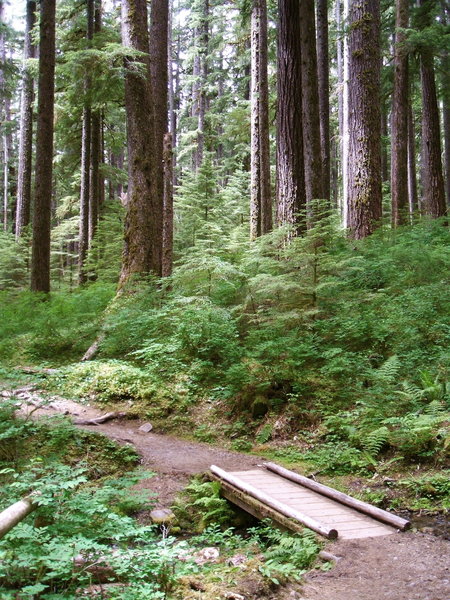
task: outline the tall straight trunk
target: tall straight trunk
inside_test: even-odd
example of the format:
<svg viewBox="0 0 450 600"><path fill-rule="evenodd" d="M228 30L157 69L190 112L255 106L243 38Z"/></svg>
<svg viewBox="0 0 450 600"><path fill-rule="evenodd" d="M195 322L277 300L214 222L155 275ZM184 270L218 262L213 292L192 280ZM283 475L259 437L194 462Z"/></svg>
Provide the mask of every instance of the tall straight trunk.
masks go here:
<svg viewBox="0 0 450 600"><path fill-rule="evenodd" d="M351 0L350 4L348 50L349 72L348 92L349 120L348 192L348 224L351 236L356 239L361 239L372 233L382 215L381 176L381 160L380 73L380 0Z"/></svg>
<svg viewBox="0 0 450 600"><path fill-rule="evenodd" d="M253 0L251 19L251 190L250 213L250 234L252 239L269 232L272 228L272 209L270 185L269 119L268 108L268 82L267 7L266 0Z"/></svg>
<svg viewBox="0 0 450 600"><path fill-rule="evenodd" d="M100 174L100 164L102 161L102 145L101 141L102 131L102 123L101 110L97 108L92 111L91 122L91 148L90 159L91 163L90 168L89 193L89 244L91 244L97 230L99 215L100 200L102 196ZM94 34L101 32L101 0L94 0Z"/></svg>
<svg viewBox="0 0 450 600"><path fill-rule="evenodd" d="M82 121L81 160L80 212L79 245L79 283L82 284L87 281L87 276L85 270L85 264L89 243L89 207L90 185L91 147L91 124L92 114L89 95L91 90L92 82L90 76L86 74L84 84L84 92L86 96L83 110ZM89 47L92 41L94 29L94 0L87 0L87 25L86 36Z"/></svg>
<svg viewBox="0 0 450 600"><path fill-rule="evenodd" d="M278 68L277 95L277 223L293 225L298 231L305 230L305 218L306 200L303 147L301 62L300 31L300 13L297 0L278 0L279 14L277 64Z"/></svg>
<svg viewBox="0 0 450 600"><path fill-rule="evenodd" d="M173 185L176 185L175 165L176 161L173 151L177 144L177 136L176 95L178 92L175 87L177 76L174 76L173 67L174 61L177 72L179 68L178 63L179 50L175 55L173 48L174 43L173 36L173 0L170 0L169 4L168 37L168 54L167 58L168 64L168 86L169 130L171 134L172 154ZM179 35L177 41L177 47L179 44Z"/></svg>
<svg viewBox="0 0 450 600"><path fill-rule="evenodd" d="M343 107L342 124L343 135L342 136L342 194L343 198L342 205L343 221L344 227L348 227L349 218L348 211L349 202L348 183L348 168L349 146L349 63L348 33L347 28L349 18L350 6L350 0L343 0L343 17L344 27L346 31L343 44L343 92L342 103Z"/></svg>
<svg viewBox="0 0 450 600"><path fill-rule="evenodd" d="M24 61L21 98L19 153L18 181L15 234L17 239L22 235L24 227L28 226L30 222L31 196L32 161L33 119L34 85L34 79L26 62L29 58L35 58L35 47L33 43L31 34L36 21L36 0L28 0L26 10L26 24L24 46Z"/></svg>
<svg viewBox="0 0 450 600"><path fill-rule="evenodd" d="M165 278L172 273L173 259L173 161L172 134L169 132L164 135L163 146L164 184L164 207L163 230L163 247L162 270L162 274Z"/></svg>
<svg viewBox="0 0 450 600"><path fill-rule="evenodd" d="M394 226L402 225L407 221L408 198L408 114L409 100L408 55L404 48L405 34L400 30L408 28L408 10L409 4L408 0L396 0L396 19L395 23L396 29L394 64L394 86L392 106L392 132L391 137L392 141L391 156L391 182L392 222Z"/></svg>
<svg viewBox="0 0 450 600"><path fill-rule="evenodd" d="M162 271L163 275L171 273L171 267L166 261L172 257L172 236L168 230L173 228L172 188L168 188L166 182L166 166L170 152L164 146L164 141L168 128L168 64L169 30L169 0L152 0L151 10L150 41L151 65L151 71L154 107L155 131L155 159L158 165L157 176L158 195L162 196L164 209L163 222L163 258ZM170 244L170 250L166 251L165 247L166 241ZM170 157L170 171L173 176L171 156ZM169 192L170 198L165 197L165 190Z"/></svg>
<svg viewBox="0 0 450 600"><path fill-rule="evenodd" d="M8 227L9 193L9 175L11 151L11 136L8 130L8 126L11 120L10 105L10 97L6 86L5 69L7 61L6 50L6 37L3 28L0 31L0 95L2 99L2 105L0 111L0 121L4 124L8 124L3 130L2 137L3 159L3 230L6 231ZM4 23L4 3L0 0L0 23Z"/></svg>
<svg viewBox="0 0 450 600"><path fill-rule="evenodd" d="M442 76L443 104L443 122L444 144L444 172L447 206L450 207L450 55L446 50L442 57L442 66L441 70ZM448 26L450 23L450 7L448 2L441 1L442 9L442 23Z"/></svg>
<svg viewBox="0 0 450 600"><path fill-rule="evenodd" d="M194 42L196 49L196 53L194 57L193 72L194 81L193 84L193 95L192 116L196 118L197 122L196 148L193 155L193 166L195 170L199 169L203 162L205 139L205 118L207 110L207 80L208 74L209 20L210 5L208 0L203 0L199 5L201 13L198 17L199 24L194 31Z"/></svg>
<svg viewBox="0 0 450 600"><path fill-rule="evenodd" d="M343 183L344 179L343 173L344 161L344 94L344 49L341 6L341 0L335 0L334 14L337 33L336 46L337 93L338 117L339 147L336 147L335 183L336 187L336 203L339 208L342 216L345 203L343 196L343 191L340 195L338 187L339 173Z"/></svg>
<svg viewBox="0 0 450 600"><path fill-rule="evenodd" d="M436 90L434 63L434 58L432 49L424 44L420 53L420 66L422 101L422 158L423 162L422 175L423 197L422 210L425 214L435 218L446 215L445 192L442 167L439 113ZM421 29L431 26L431 14L432 4L426 0L420 0L421 13L420 18Z"/></svg>
<svg viewBox="0 0 450 600"><path fill-rule="evenodd" d="M321 147L321 139L317 60L315 23L314 0L299 0L300 18L300 32L302 67L302 95L303 129L305 172L305 181L307 202L316 199L321 199L325 198L324 187L324 180Z"/></svg>
<svg viewBox="0 0 450 600"><path fill-rule="evenodd" d="M317 58L318 80L319 105L320 127L320 140L322 161L323 183L323 197L330 200L331 163L330 162L330 113L329 90L329 46L328 23L328 0L317 0Z"/></svg>
<svg viewBox="0 0 450 600"><path fill-rule="evenodd" d="M382 182L388 182L390 178L389 160L388 145L388 137L389 133L388 128L388 110L384 98L382 98L380 107L381 111L380 114L381 121L380 125L381 129L381 172ZM381 65L382 68L382 62Z"/></svg>
<svg viewBox="0 0 450 600"><path fill-rule="evenodd" d="M38 96L35 178L35 202L33 220L33 230L31 272L31 290L48 293L50 289L50 241L52 196L54 93L55 53L55 0L41 0L40 7L40 29Z"/></svg>
<svg viewBox="0 0 450 600"><path fill-rule="evenodd" d="M155 130L153 114L153 103L150 70L149 41L147 26L147 7L146 0L122 0L122 37L124 45L144 54L138 58L128 58L126 62L125 95L125 104L127 119L127 136L129 175L128 198L123 257L119 287L123 287L132 275L151 273L160 277L162 270L162 243L163 199L158 193L156 172L158 168L155 159ZM143 63L144 75L133 70L133 66L136 62Z"/></svg>
<svg viewBox="0 0 450 600"><path fill-rule="evenodd" d="M101 118L99 109L92 111L91 120L91 142L90 165L89 188L89 244L90 246L95 235L98 224L98 220L100 200L100 170L99 168L101 156Z"/></svg>
<svg viewBox="0 0 450 600"><path fill-rule="evenodd" d="M409 205L409 209L411 216L418 208L418 196L417 185L416 162L416 156L415 133L414 120L411 100L409 97L408 108L408 116L407 114L408 122L407 124L408 128L408 185Z"/></svg>

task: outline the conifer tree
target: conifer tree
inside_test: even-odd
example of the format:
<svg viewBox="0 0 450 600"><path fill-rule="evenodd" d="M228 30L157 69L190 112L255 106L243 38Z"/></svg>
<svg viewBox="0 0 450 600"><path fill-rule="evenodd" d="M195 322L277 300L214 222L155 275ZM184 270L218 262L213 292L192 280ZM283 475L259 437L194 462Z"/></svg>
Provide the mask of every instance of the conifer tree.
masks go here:
<svg viewBox="0 0 450 600"><path fill-rule="evenodd" d="M41 0L40 5L39 67L37 129L36 142L35 191L31 270L31 290L48 293L50 289L50 243L51 217L53 158L54 85L55 61L55 0Z"/></svg>
<svg viewBox="0 0 450 600"><path fill-rule="evenodd" d="M123 287L133 274L144 274L151 273L160 277L162 270L162 236L163 200L158 191L156 171L155 130L150 68L149 44L146 0L123 0L122 5L122 34L123 44L131 49L130 54L126 61L125 100L127 119L128 162L129 168L128 197L122 269L118 286ZM137 57L132 50L136 50L140 53Z"/></svg>
<svg viewBox="0 0 450 600"><path fill-rule="evenodd" d="M298 230L303 230L306 202L303 147L302 100L301 61L300 32L300 13L297 0L279 0L278 42L277 63L278 68L277 87L277 223L295 225Z"/></svg>
<svg viewBox="0 0 450 600"><path fill-rule="evenodd" d="M348 86L348 114L349 142L348 165L348 225L352 238L361 239L371 234L381 218L382 205L381 186L381 155L380 80L380 0L350 0L348 48L349 77Z"/></svg>
<svg viewBox="0 0 450 600"><path fill-rule="evenodd" d="M423 193L422 210L425 214L436 218L442 216L446 213L444 184L442 166L439 112L437 99L433 49L430 44L425 42L420 49L420 68L422 103L422 181ZM432 25L432 12L435 6L434 0L420 0L419 26L424 30Z"/></svg>
<svg viewBox="0 0 450 600"><path fill-rule="evenodd" d="M394 68L394 85L392 109L391 191L392 207L392 222L394 226L405 223L408 204L408 151L407 147L408 139L408 111L409 101L408 96L409 92L408 71L408 55L405 49L405 34L403 30L408 27L408 0L396 0L396 20Z"/></svg>
<svg viewBox="0 0 450 600"><path fill-rule="evenodd" d="M33 117L34 85L34 79L27 64L27 60L35 57L35 47L31 35L36 19L36 0L26 0L26 22L24 46L24 62L22 83L20 123L19 158L16 215L16 225L15 232L17 239L23 234L23 228L29 225L30 221L31 197L32 163Z"/></svg>
<svg viewBox="0 0 450 600"><path fill-rule="evenodd" d="M252 239L269 232L272 228L272 209L270 185L270 170L268 84L267 60L268 55L267 40L267 9L266 0L253 0L251 16L251 189L250 212L250 234Z"/></svg>

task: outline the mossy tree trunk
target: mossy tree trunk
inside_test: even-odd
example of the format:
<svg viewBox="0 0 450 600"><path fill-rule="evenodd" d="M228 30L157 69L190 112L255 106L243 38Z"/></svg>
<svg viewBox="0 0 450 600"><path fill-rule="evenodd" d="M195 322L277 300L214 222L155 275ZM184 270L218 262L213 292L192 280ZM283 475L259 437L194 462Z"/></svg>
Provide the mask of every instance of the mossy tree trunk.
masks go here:
<svg viewBox="0 0 450 600"><path fill-rule="evenodd" d="M424 44L420 51L420 68L422 99L422 180L423 196L421 208L424 214L436 218L443 216L446 212L445 193L442 166L439 112L437 99L433 50L428 44ZM422 29L428 28L431 24L431 15L435 2L427 0L420 0L420 10L419 24Z"/></svg>
<svg viewBox="0 0 450 600"><path fill-rule="evenodd" d="M36 0L28 0L26 4L26 24L24 46L24 61L22 85L21 100L18 177L15 238L21 237L24 228L30 224L31 209L32 156L33 124L34 78L26 62L29 58L34 58L36 49L32 39L31 33L34 27L36 19Z"/></svg>
<svg viewBox="0 0 450 600"><path fill-rule="evenodd" d="M405 223L407 219L408 203L408 110L409 106L408 55L404 46L406 34L402 31L408 27L408 0L396 0L396 24L394 65L394 86L392 106L392 123L391 180L392 224L397 226Z"/></svg>
<svg viewBox="0 0 450 600"><path fill-rule="evenodd" d="M348 180L348 225L351 238L360 239L371 234L379 222L382 214L381 177L381 127L380 104L380 0L350 0L348 47L349 77L348 84L348 116L349 144L347 176Z"/></svg>
<svg viewBox="0 0 450 600"><path fill-rule="evenodd" d="M279 0L278 46L277 61L278 71L277 88L278 92L277 97L277 223L294 225L298 232L305 229L305 217L306 201L303 148L301 58L300 35L300 13L297 0Z"/></svg>
<svg viewBox="0 0 450 600"><path fill-rule="evenodd" d="M151 273L160 277L162 269L162 229L163 199L157 184L157 169L155 145L155 130L150 68L149 41L147 25L147 7L146 0L123 0L122 5L122 37L124 45L142 53L138 58L131 54L126 61L125 102L127 121L127 136L129 175L127 209L122 267L119 283L119 288L123 287L133 274L140 275Z"/></svg>
<svg viewBox="0 0 450 600"><path fill-rule="evenodd" d="M55 0L40 0L40 27L38 101L35 174L35 198L33 222L32 256L31 263L31 290L41 292L50 292L50 242L53 163L54 100L55 48Z"/></svg>
<svg viewBox="0 0 450 600"><path fill-rule="evenodd" d="M251 19L251 147L251 189L250 212L250 235L252 239L269 232L272 228L272 207L270 183L269 117L268 92L268 56L267 33L267 7L266 0L253 0Z"/></svg>
<svg viewBox="0 0 450 600"><path fill-rule="evenodd" d="M314 0L299 0L300 18L300 35L302 70L302 98L305 180L307 202L316 199L321 199L325 198L324 187L324 178L322 164L321 138L317 60L315 20Z"/></svg>

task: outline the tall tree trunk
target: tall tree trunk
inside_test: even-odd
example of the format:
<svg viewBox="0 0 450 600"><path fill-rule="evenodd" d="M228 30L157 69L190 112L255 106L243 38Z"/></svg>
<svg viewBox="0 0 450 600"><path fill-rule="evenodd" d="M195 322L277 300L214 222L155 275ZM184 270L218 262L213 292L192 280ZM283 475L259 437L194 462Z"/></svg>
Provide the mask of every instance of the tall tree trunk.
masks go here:
<svg viewBox="0 0 450 600"><path fill-rule="evenodd" d="M348 224L351 236L356 239L361 239L372 233L382 215L381 176L381 167L380 68L380 0L351 0L350 5L349 35L348 42L349 77L348 101L349 111L348 199Z"/></svg>
<svg viewBox="0 0 450 600"><path fill-rule="evenodd" d="M162 274L165 278L172 273L173 253L173 160L172 135L169 131L164 137L163 153L164 175L164 209L163 232L163 247Z"/></svg>
<svg viewBox="0 0 450 600"><path fill-rule="evenodd" d="M435 218L445 215L446 211L444 182L442 168L439 113L437 100L433 52L431 48L425 45L421 48L420 57L420 66L422 97L422 122L423 196L422 209L425 214ZM427 0L420 0L421 13L420 20L421 29L431 25L431 18L430 11L433 5Z"/></svg>
<svg viewBox="0 0 450 600"><path fill-rule="evenodd" d="M166 180L166 165L173 177L171 152L172 152L171 144L169 149L165 146L164 141L168 128L168 78L169 34L169 0L153 0L151 7L150 43L152 84L154 105L155 131L155 146L156 154L155 159L158 165L157 176L158 195L163 196L163 245L162 274L167 275L171 273L171 265L166 262L172 258L172 235L169 230L173 228L172 186L168 187ZM165 243L169 243L170 248L166 252ZM166 198L165 194L166 190L170 197Z"/></svg>
<svg viewBox="0 0 450 600"><path fill-rule="evenodd" d="M343 83L342 104L343 108L342 123L342 186L343 190L342 195L343 199L342 204L343 221L344 227L348 227L349 220L348 209L349 203L348 180L349 135L349 47L349 43L347 27L349 18L350 8L350 0L343 0L343 20L345 31L343 43Z"/></svg>
<svg viewBox="0 0 450 600"><path fill-rule="evenodd" d="M278 68L277 95L277 223L294 225L298 231L305 230L305 218L306 200L303 147L301 59L300 34L300 13L297 0L278 0L278 7L279 11L277 64Z"/></svg>
<svg viewBox="0 0 450 600"><path fill-rule="evenodd" d="M417 185L416 162L415 129L411 99L409 99L408 106L408 183L409 209L411 216L418 208L418 196Z"/></svg>
<svg viewBox="0 0 450 600"><path fill-rule="evenodd" d="M177 52L174 54L173 47L174 43L173 36L173 0L170 0L169 7L168 38L168 93L169 115L169 130L171 134L172 154L173 185L176 185L176 159L173 151L176 147L177 143L177 127L176 100L178 93L178 89L176 89L176 83L178 78L179 64L179 43L180 45L179 34L177 37ZM176 74L174 77L173 66L175 62Z"/></svg>
<svg viewBox="0 0 450 600"><path fill-rule="evenodd" d="M320 119L319 110L319 98L316 43L314 0L299 0L300 18L300 31L302 66L302 95L303 129L305 173L306 196L308 202L314 199L321 199L325 198L324 189L324 180L322 164Z"/></svg>
<svg viewBox="0 0 450 600"><path fill-rule="evenodd" d="M118 287L123 287L132 275L150 273L160 276L162 271L162 241L163 199L158 194L156 171L158 167L155 160L155 130L153 114L153 103L150 71L149 42L147 26L147 9L146 0L122 0L122 32L123 44L146 54L138 59L129 57L126 61L125 102L127 118L127 137L129 172L128 205L125 228L125 234L122 269ZM132 69L135 62L144 64L145 73L144 77Z"/></svg>
<svg viewBox="0 0 450 600"><path fill-rule="evenodd" d="M50 289L50 242L53 162L53 135L54 101L55 45L55 0L41 0L40 7L40 28L38 101L35 178L35 203L33 221L33 230L31 272L31 290L48 293Z"/></svg>
<svg viewBox="0 0 450 600"><path fill-rule="evenodd" d="M102 125L101 110L98 108L92 111L91 122L91 149L90 158L91 162L90 169L89 194L89 244L91 244L97 230L99 215L100 199L102 195L101 189L100 172L100 164L102 161L102 145L101 141L102 131ZM94 34L101 32L101 0L94 0Z"/></svg>
<svg viewBox="0 0 450 600"><path fill-rule="evenodd" d="M197 125L196 148L193 155L193 166L196 171L199 169L203 162L205 138L205 119L207 108L207 80L208 74L209 18L209 11L210 9L209 0L203 0L198 5L201 11L200 15L197 16L199 24L194 31L194 42L196 49L196 53L194 57L193 72L193 93L192 116L196 118Z"/></svg>
<svg viewBox="0 0 450 600"><path fill-rule="evenodd" d="M450 55L446 50L442 57L442 70L443 110L444 153L444 171L447 206L450 207ZM450 25L450 7L448 3L443 0L441 1L442 9L442 21L446 26Z"/></svg>
<svg viewBox="0 0 450 600"><path fill-rule="evenodd" d="M391 175L392 222L394 226L402 225L407 221L408 198L408 110L409 104L408 97L409 93L408 70L408 55L404 48L405 34L400 30L408 28L408 8L409 4L408 0L396 0L396 30L394 64L394 85L392 109L392 122Z"/></svg>
<svg viewBox="0 0 450 600"><path fill-rule="evenodd" d="M85 264L89 243L89 207L90 185L91 147L91 123L92 115L90 98L89 96L92 84L90 76L86 74L84 84L84 92L86 96L83 110L82 123L81 160L80 212L79 247L79 283L82 284L87 281L87 275L85 271ZM94 0L87 0L87 27L86 36L89 47L92 41L94 29Z"/></svg>
<svg viewBox="0 0 450 600"><path fill-rule="evenodd" d="M32 161L33 119L34 85L34 79L26 62L29 58L35 58L35 47L32 40L31 32L34 27L36 19L36 0L27 0L26 25L24 45L24 60L21 99L19 154L18 182L15 235L17 239L22 235L24 227L28 226L30 222L31 196Z"/></svg>
<svg viewBox="0 0 450 600"><path fill-rule="evenodd" d="M267 9L266 0L253 0L251 20L251 191L250 214L250 234L252 239L269 232L272 228L272 209L270 183L269 129L268 102L268 77L267 68L268 58L267 35Z"/></svg>
<svg viewBox="0 0 450 600"><path fill-rule="evenodd" d="M330 200L331 163L330 162L330 114L329 91L329 46L328 23L328 0L317 0L317 58L318 80L319 105L320 127L320 139L322 162L323 184L323 197Z"/></svg>
<svg viewBox="0 0 450 600"><path fill-rule="evenodd" d="M5 69L7 61L6 42L5 32L2 26L0 30L0 95L2 99L2 105L0 111L0 122L7 125L3 127L2 137L3 157L3 229L7 232L8 224L9 198L9 176L11 155L12 139L8 128L11 121L10 100L10 96L7 88L5 74ZM4 24L4 3L0 0L0 23Z"/></svg>

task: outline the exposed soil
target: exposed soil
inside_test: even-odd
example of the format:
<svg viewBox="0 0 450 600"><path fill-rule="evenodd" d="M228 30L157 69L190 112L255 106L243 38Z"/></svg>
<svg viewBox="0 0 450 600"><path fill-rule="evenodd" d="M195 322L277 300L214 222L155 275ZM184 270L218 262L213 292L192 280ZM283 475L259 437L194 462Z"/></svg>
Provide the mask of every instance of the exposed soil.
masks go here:
<svg viewBox="0 0 450 600"><path fill-rule="evenodd" d="M399 533L381 537L350 541L338 541L328 545L326 549L341 558L333 569L327 572L313 571L308 575L301 592L289 591L289 598L311 600L450 600L450 542L424 533ZM139 431L140 422L123 419L107 422L100 425L83 427L104 434L120 443L132 444L142 457L142 465L155 472L155 476L140 485L158 494L158 505L169 506L176 492L185 486L191 475L205 472L212 463L233 471L257 466L262 461L253 456L222 450L207 444L192 442L153 432L145 433ZM68 400L58 399L52 401L51 408L39 409L36 413L45 414L62 412L77 418L89 419L100 416L101 412L92 407L80 405ZM278 598L286 598L287 588ZM31 410L29 405L23 410Z"/></svg>

